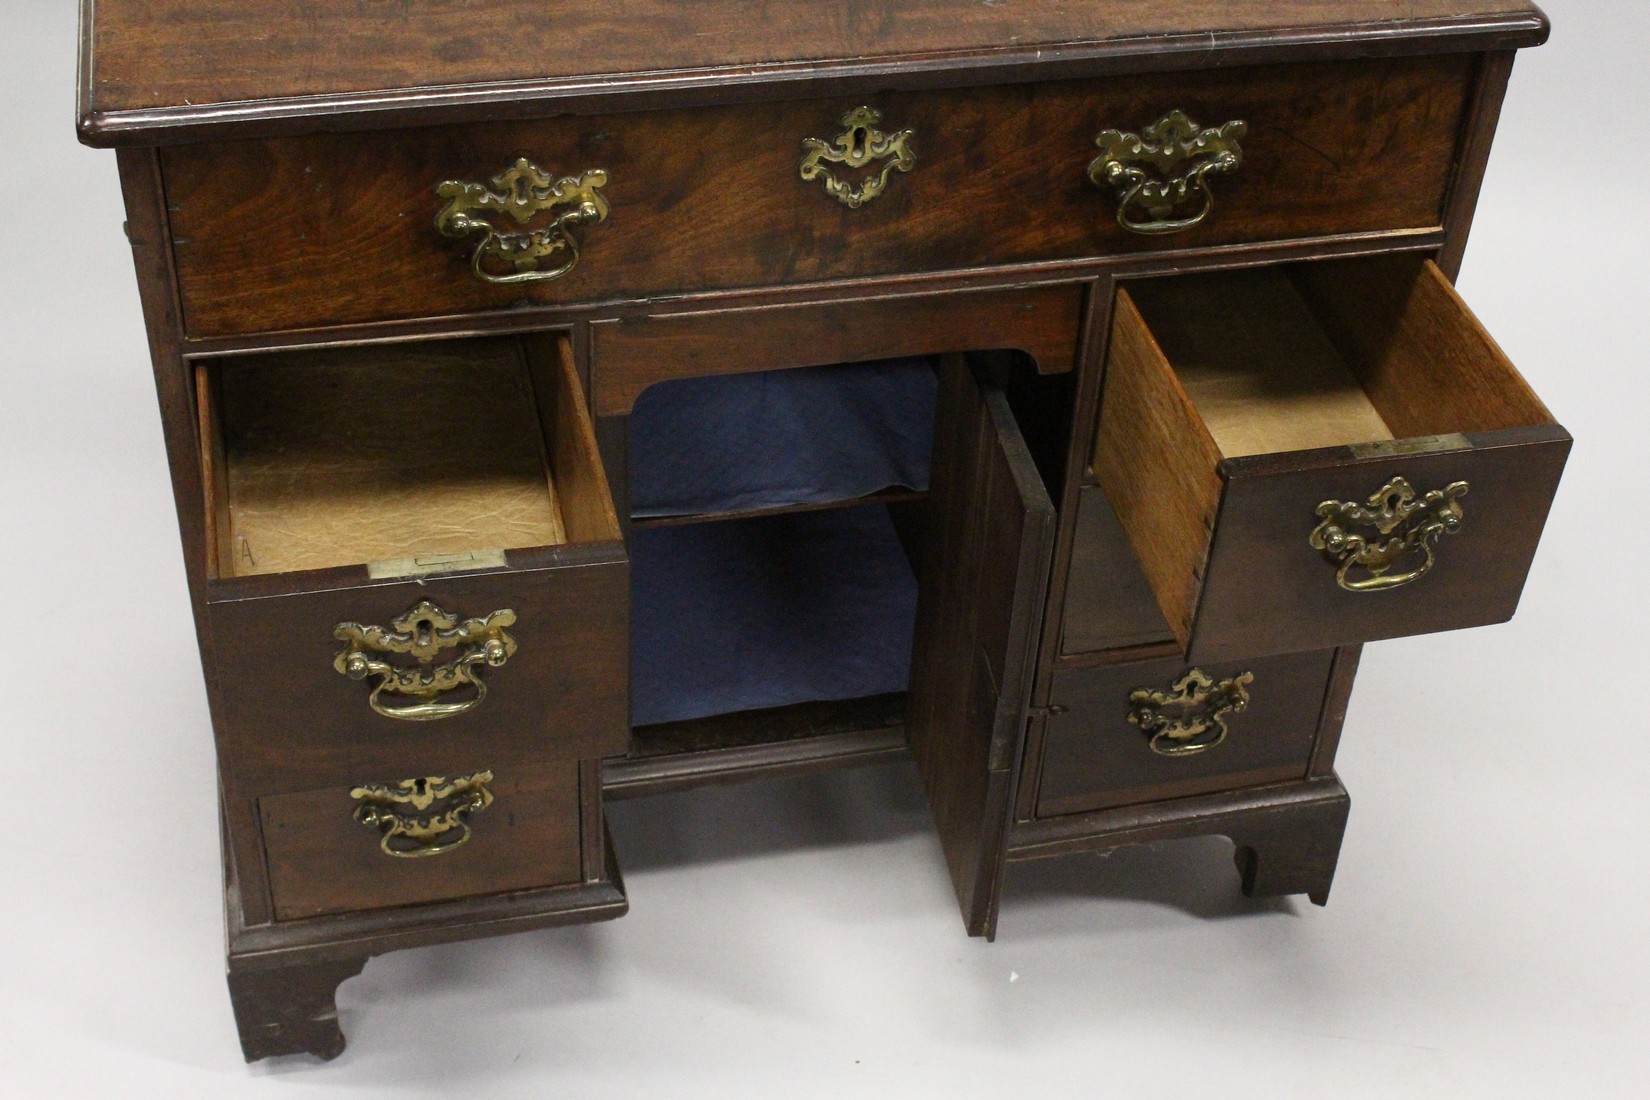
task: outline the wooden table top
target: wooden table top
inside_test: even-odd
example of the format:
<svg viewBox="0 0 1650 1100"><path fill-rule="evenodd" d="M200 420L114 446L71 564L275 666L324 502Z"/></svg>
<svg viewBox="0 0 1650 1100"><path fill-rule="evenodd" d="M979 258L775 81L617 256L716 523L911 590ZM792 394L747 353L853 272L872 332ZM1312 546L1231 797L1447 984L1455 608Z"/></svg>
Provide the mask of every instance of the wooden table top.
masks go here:
<svg viewBox="0 0 1650 1100"><path fill-rule="evenodd" d="M1539 44L1547 34L1546 18L1527 0L602 0L122 0L83 0L80 123L82 140L99 145L140 144L307 129L407 124L610 107L617 94L630 106L666 106L758 95L831 94L857 87L958 85L1267 60L1460 49L1502 49Z"/></svg>

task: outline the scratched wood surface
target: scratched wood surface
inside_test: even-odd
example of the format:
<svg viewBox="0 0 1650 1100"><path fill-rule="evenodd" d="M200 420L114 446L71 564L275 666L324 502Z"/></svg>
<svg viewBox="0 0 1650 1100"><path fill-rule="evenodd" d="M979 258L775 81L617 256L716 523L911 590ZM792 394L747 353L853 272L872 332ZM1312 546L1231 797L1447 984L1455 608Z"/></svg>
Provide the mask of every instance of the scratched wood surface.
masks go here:
<svg viewBox="0 0 1650 1100"><path fill-rule="evenodd" d="M583 78L625 76L638 86L669 73L689 73L706 83L748 77L753 69L785 65L845 73L960 56L985 65L1017 57L1036 62L1099 50L1142 52L1176 48L1204 51L1235 40L1392 40L1455 29L1486 38L1499 33L1505 46L1536 44L1545 34L1545 20L1535 6L1522 0L1115 0L1077 3L1053 0L830 0L558 0L498 0L481 6L465 0L294 0L274 4L247 0L86 0L82 122L88 136L123 113L179 111L310 97L446 89L460 96L480 85L561 81L569 92Z"/></svg>

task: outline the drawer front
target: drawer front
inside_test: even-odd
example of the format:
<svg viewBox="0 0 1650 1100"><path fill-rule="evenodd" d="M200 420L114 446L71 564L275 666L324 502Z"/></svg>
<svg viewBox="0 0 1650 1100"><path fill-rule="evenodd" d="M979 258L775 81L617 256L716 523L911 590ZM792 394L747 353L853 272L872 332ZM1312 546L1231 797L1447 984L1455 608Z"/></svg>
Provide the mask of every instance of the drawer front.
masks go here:
<svg viewBox="0 0 1650 1100"><path fill-rule="evenodd" d="M1334 651L1192 667L1170 659L1055 674L1051 710L1037 767L1036 816L1044 818L1304 778L1308 769L1327 692Z"/></svg>
<svg viewBox="0 0 1650 1100"><path fill-rule="evenodd" d="M524 302L577 303L898 273L1089 257L1174 246L1193 247L1328 234L1437 227L1476 62L1468 54L928 92L866 95L886 137L910 130L904 166L896 150L859 168L822 164L847 186L887 174L883 191L853 208L827 193L824 175L801 179L805 138L832 144L860 99L808 101L178 147L162 152L186 325L193 335L210 336L504 309ZM547 281L495 283L478 278L471 265L478 236L447 240L436 229L437 185L451 180L485 185L523 157L554 179L602 171L605 220L572 229L581 251L570 271ZM1119 184L1089 181L1100 133L1110 130L1139 135L1177 109L1203 128L1243 121L1240 167L1193 179L1186 205L1154 215L1143 192L1129 201L1122 220L1150 230L1209 211L1199 223L1173 235L1126 230L1119 220ZM499 216L499 230L518 234L537 225ZM1194 158L1168 168L1164 184L1199 167ZM566 248L544 258L540 272L566 265Z"/></svg>
<svg viewBox="0 0 1650 1100"><path fill-rule="evenodd" d="M1042 374L1062 373L1075 369L1085 296L1082 285L1055 285L998 290L802 304L749 311L670 314L599 321L591 324L594 410L598 416L627 415L646 387L665 380L913 356L997 349L1007 344L1032 356Z"/></svg>
<svg viewBox="0 0 1650 1100"><path fill-rule="evenodd" d="M1514 615L1571 445L1562 432L1533 429L1463 438L1464 448L1430 455L1359 458L1344 453L1230 464L1189 651L1192 661L1222 660L1244 652L1280 652L1503 623ZM1347 563L1348 554L1318 549L1311 536L1327 522L1319 511L1328 501L1366 505L1400 480L1412 488L1417 502L1464 484L1466 493L1452 502L1439 498L1441 508L1460 507L1459 527L1454 532L1419 541L1383 575ZM1391 537L1402 539L1415 522Z"/></svg>
<svg viewBox="0 0 1650 1100"><path fill-rule="evenodd" d="M264 797L258 805L275 915L281 920L462 898L485 894L581 883L579 773L575 762L533 766L504 766L484 771L451 771L440 777L406 777L397 772L351 786L342 785Z"/></svg>
<svg viewBox="0 0 1650 1100"><path fill-rule="evenodd" d="M209 605L222 758L228 781L244 794L259 796L419 776L460 774L532 760L592 758L624 752L628 738L628 568L619 546L506 552L516 569L214 601ZM428 655L420 667L419 657L339 640L340 623L419 632L405 616L420 605L465 621L510 611L514 619L502 627L511 651L495 668L481 651L490 637L481 629ZM374 670L354 679L346 668L352 651L403 670L468 665L484 690L461 682L427 700L383 686L388 678Z"/></svg>

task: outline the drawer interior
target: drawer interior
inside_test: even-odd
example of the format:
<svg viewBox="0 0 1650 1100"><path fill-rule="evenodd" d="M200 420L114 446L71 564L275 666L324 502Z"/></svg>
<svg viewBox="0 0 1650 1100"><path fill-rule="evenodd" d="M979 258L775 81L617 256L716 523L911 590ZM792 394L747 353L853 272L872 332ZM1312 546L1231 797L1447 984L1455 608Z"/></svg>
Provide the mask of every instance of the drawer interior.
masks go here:
<svg viewBox="0 0 1650 1100"><path fill-rule="evenodd" d="M233 577L363 565L388 576L486 562L509 549L617 540L619 531L567 341L558 335L537 335L260 354L204 363L196 369L216 577Z"/></svg>
<svg viewBox="0 0 1650 1100"><path fill-rule="evenodd" d="M1137 317L1156 349L1160 385L1179 389L1220 457L1231 458L1548 424L1553 417L1464 306L1434 264L1408 257L1384 258L1140 280L1119 291L1119 311Z"/></svg>

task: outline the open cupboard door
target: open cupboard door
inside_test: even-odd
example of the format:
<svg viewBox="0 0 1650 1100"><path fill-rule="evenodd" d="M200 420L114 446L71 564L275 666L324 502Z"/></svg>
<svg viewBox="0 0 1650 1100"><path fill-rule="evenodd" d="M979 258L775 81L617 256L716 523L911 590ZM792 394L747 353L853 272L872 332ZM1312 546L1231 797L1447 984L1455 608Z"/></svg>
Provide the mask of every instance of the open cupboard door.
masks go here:
<svg viewBox="0 0 1650 1100"><path fill-rule="evenodd" d="M907 727L969 934L993 936L1003 868L1003 851L1016 750L1026 723L1056 513L1002 390L979 380L960 355L941 360L931 485L929 534L922 563L912 678Z"/></svg>

